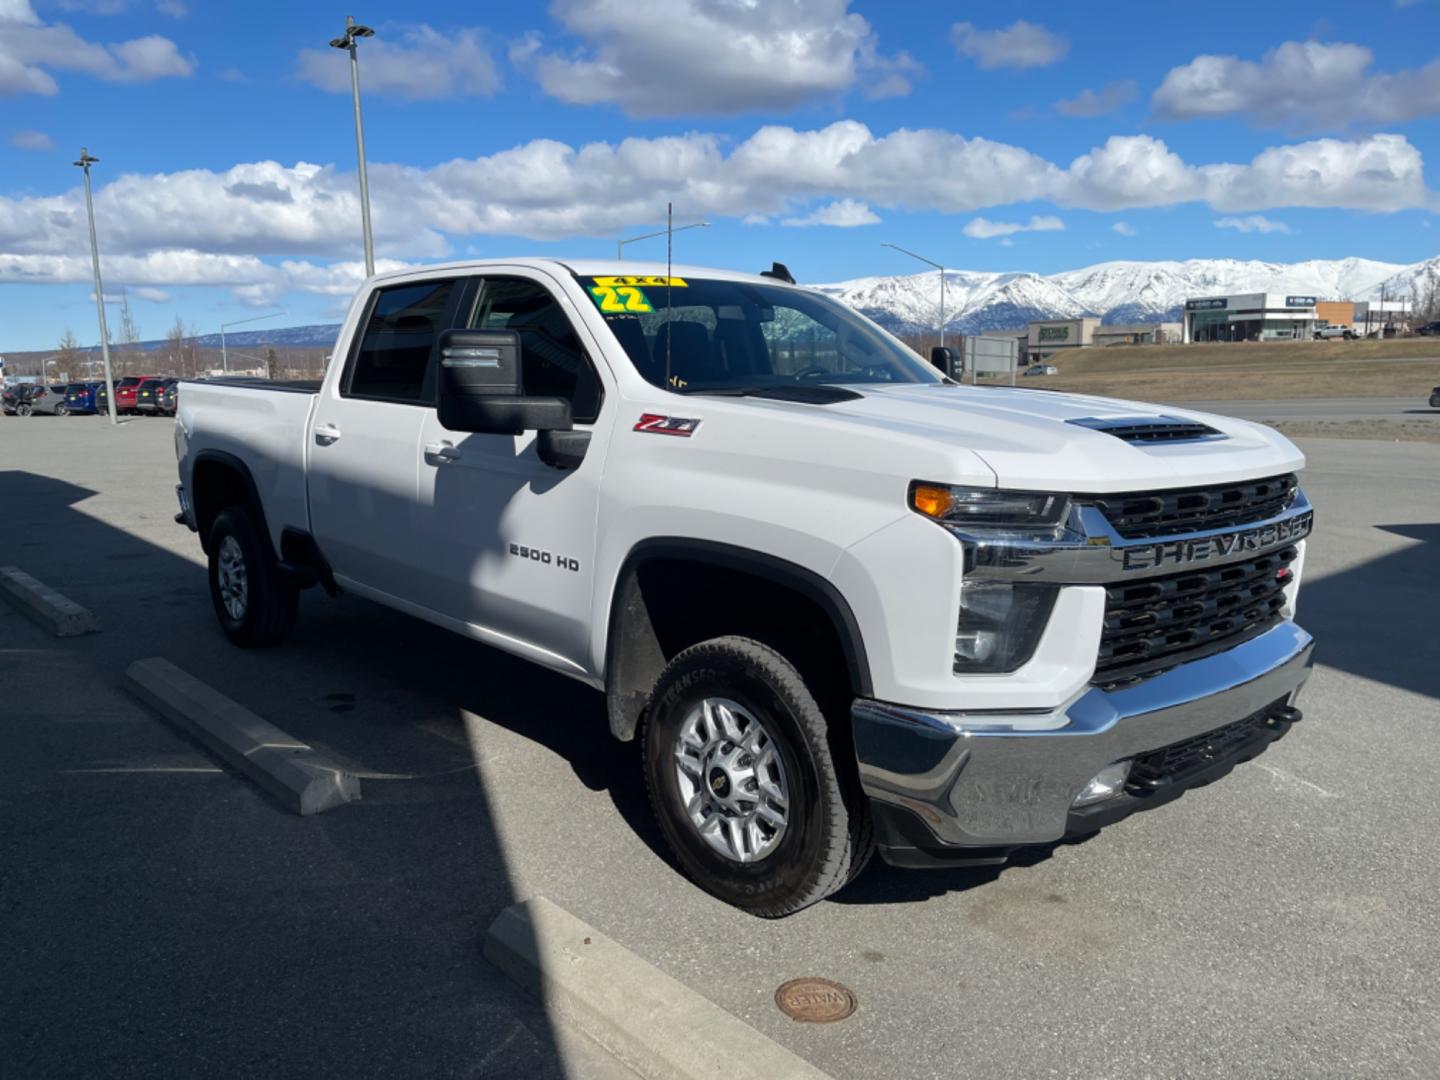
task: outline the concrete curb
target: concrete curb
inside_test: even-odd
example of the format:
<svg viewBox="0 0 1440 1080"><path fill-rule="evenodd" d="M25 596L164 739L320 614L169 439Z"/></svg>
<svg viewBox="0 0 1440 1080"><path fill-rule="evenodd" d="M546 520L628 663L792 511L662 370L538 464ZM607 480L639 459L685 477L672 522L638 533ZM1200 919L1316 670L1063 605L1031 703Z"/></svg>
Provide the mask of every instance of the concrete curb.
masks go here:
<svg viewBox="0 0 1440 1080"><path fill-rule="evenodd" d="M100 626L93 613L62 595L15 566L0 567L0 594L25 615L57 637L76 636L100 631Z"/></svg>
<svg viewBox="0 0 1440 1080"><path fill-rule="evenodd" d="M541 896L505 909L489 928L484 943L485 958L543 1001L551 1015L584 1033L645 1080L830 1080L825 1074L737 1018Z"/></svg>
<svg viewBox="0 0 1440 1080"><path fill-rule="evenodd" d="M125 670L129 690L186 734L190 735L232 768L245 775L292 812L307 816L360 799L360 781L309 747L160 657L136 661Z"/></svg>

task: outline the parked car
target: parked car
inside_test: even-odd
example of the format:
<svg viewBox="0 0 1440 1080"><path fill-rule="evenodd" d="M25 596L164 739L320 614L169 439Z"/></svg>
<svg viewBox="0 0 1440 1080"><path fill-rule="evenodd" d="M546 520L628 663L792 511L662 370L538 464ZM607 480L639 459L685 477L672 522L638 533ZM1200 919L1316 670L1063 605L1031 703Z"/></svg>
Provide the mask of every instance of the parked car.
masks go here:
<svg viewBox="0 0 1440 1080"><path fill-rule="evenodd" d="M827 295L797 286L782 265L761 275L651 264L533 258L384 273L361 286L319 392L262 381L188 383L177 427L179 522L199 533L218 627L238 647L275 645L294 624L302 587L351 592L543 666L606 694L588 739L630 742L663 837L698 886L750 913L778 918L845 887L873 851L904 868L998 862L1019 848L1085 834L1220 777L1295 727L1315 642L1293 619L1313 512L1297 476L1305 458L1282 434L1245 420L1066 393L955 385L887 332ZM1223 854L1204 832L1191 836L1193 865ZM397 688L425 673L388 671Z"/></svg>
<svg viewBox="0 0 1440 1080"><path fill-rule="evenodd" d="M1057 366L1049 364L1035 364L1030 366L1023 371L1023 377L1051 376L1060 374Z"/></svg>
<svg viewBox="0 0 1440 1080"><path fill-rule="evenodd" d="M66 386L65 403L67 411L73 415L90 415L96 413L96 383L73 383Z"/></svg>
<svg viewBox="0 0 1440 1080"><path fill-rule="evenodd" d="M5 388L0 395L0 407L6 415L29 416L31 411L29 400L36 387L31 384L15 384Z"/></svg>
<svg viewBox="0 0 1440 1080"><path fill-rule="evenodd" d="M32 414L63 416L68 413L66 398L68 388L66 384L37 385L30 399Z"/></svg>
<svg viewBox="0 0 1440 1080"><path fill-rule="evenodd" d="M161 395L161 407L163 412L170 416L175 416L178 408L179 379L169 379Z"/></svg>
<svg viewBox="0 0 1440 1080"><path fill-rule="evenodd" d="M1354 329L1347 326L1325 326L1317 329L1314 334L1314 340L1332 340L1336 339L1353 340L1356 336Z"/></svg>
<svg viewBox="0 0 1440 1080"><path fill-rule="evenodd" d="M158 376L124 376L113 381L115 393L115 407L117 415L126 415L136 413L136 395L139 385L147 379L156 378ZM102 382L97 397L97 408L101 411L108 411L105 390Z"/></svg>
<svg viewBox="0 0 1440 1080"><path fill-rule="evenodd" d="M1440 386L1436 386L1432 390L1429 400L1429 404L1431 408L1440 408Z"/></svg>
<svg viewBox="0 0 1440 1080"><path fill-rule="evenodd" d="M174 381L163 377L150 377L143 380L136 388L135 401L135 410L137 415L160 415L164 412L161 399L166 385Z"/></svg>
<svg viewBox="0 0 1440 1080"><path fill-rule="evenodd" d="M1421 335L1428 336L1440 335L1440 321L1432 321L1417 328L1416 333Z"/></svg>

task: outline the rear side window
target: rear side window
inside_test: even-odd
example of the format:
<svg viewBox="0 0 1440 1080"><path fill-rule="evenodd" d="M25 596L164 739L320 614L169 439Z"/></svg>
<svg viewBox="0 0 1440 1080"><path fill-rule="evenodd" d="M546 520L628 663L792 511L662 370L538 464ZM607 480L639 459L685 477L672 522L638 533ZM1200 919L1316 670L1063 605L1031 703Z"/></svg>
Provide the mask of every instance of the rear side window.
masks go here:
<svg viewBox="0 0 1440 1080"><path fill-rule="evenodd" d="M344 395L416 404L432 404L434 396L433 356L439 333L451 325L452 311L459 289L456 279L450 279L403 285L379 290L371 304Z"/></svg>
<svg viewBox="0 0 1440 1080"><path fill-rule="evenodd" d="M523 389L527 395L561 397L571 402L573 420L586 424L597 420L602 386L566 312L544 286L527 278L485 278L470 328L516 330L520 335Z"/></svg>

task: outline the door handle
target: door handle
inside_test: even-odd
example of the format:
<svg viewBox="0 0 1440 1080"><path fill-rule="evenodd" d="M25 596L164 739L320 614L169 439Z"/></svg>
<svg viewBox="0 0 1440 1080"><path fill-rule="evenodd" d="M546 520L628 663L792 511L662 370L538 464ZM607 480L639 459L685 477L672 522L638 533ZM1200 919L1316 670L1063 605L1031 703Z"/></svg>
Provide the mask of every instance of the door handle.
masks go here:
<svg viewBox="0 0 1440 1080"><path fill-rule="evenodd" d="M432 443L424 445L424 452L427 457L437 458L443 461L451 462L460 460L463 456L461 450L449 443Z"/></svg>
<svg viewBox="0 0 1440 1080"><path fill-rule="evenodd" d="M339 429L333 426L326 425L314 428L313 432L315 441L318 445L325 446L330 445L337 441L340 437L341 433Z"/></svg>

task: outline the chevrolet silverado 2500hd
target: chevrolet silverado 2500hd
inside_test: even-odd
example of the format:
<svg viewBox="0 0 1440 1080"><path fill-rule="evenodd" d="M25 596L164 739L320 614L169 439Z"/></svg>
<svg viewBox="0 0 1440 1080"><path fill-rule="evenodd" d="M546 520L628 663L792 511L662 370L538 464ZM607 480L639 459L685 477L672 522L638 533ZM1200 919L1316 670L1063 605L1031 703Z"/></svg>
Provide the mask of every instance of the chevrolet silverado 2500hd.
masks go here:
<svg viewBox="0 0 1440 1080"><path fill-rule="evenodd" d="M1296 478L1303 456L1276 431L1235 419L1051 391L957 386L869 320L775 271L760 275L677 267L539 259L459 264L374 277L356 296L321 385L192 382L181 396L176 430L181 515L207 551L213 605L224 632L240 646L273 644L292 626L302 586L350 591L583 681L606 695L609 735L637 742L655 814L680 866L704 889L759 916L783 916L844 886L876 847L888 863L914 867L1001 860L1014 849L1091 831L1217 777L1288 731L1311 663L1312 638L1292 620L1313 512Z"/></svg>

